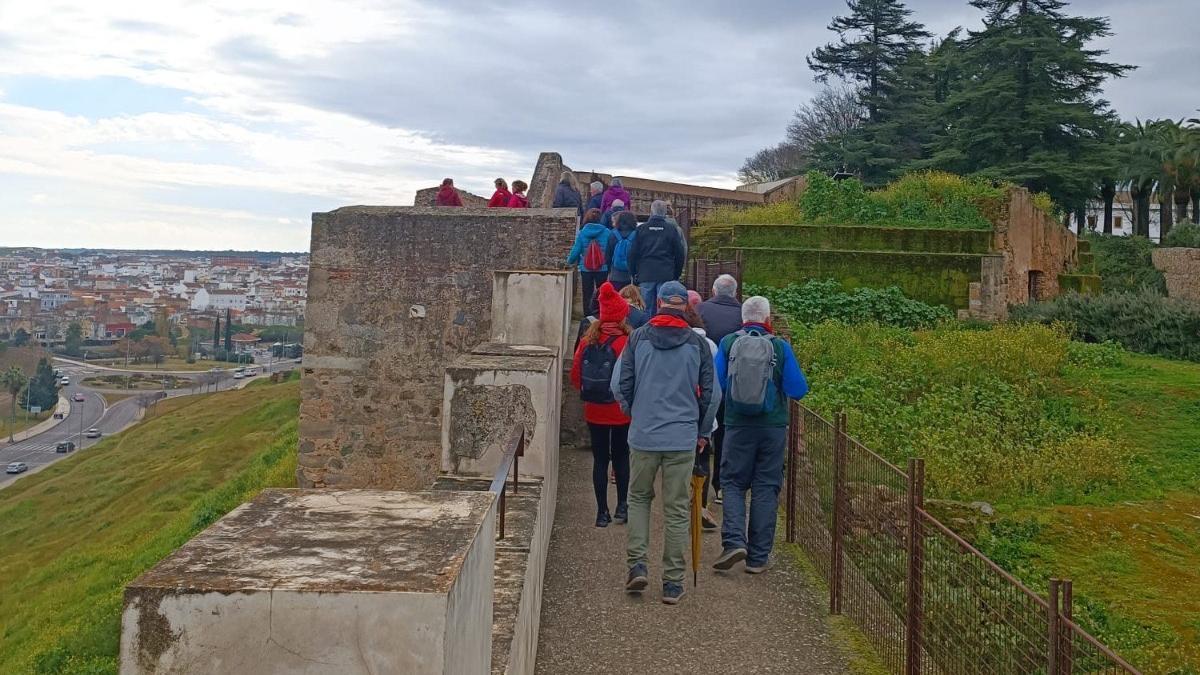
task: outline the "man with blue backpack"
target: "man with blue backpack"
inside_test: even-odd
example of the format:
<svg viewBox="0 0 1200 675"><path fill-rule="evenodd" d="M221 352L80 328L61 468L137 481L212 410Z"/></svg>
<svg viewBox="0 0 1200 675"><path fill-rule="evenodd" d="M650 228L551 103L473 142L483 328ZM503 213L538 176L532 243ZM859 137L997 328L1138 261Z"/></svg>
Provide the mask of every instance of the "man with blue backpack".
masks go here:
<svg viewBox="0 0 1200 675"><path fill-rule="evenodd" d="M723 501L722 554L713 564L714 569L725 571L744 560L746 573L757 574L767 571L774 542L779 493L782 485L789 412L788 399L801 399L808 391L808 385L790 345L771 331L769 300L755 295L742 303L742 328L721 340L715 363L716 378L725 395L724 444L720 476ZM751 492L748 533L745 492Z"/></svg>
<svg viewBox="0 0 1200 675"><path fill-rule="evenodd" d="M632 212L622 211L616 215L615 223L608 241L607 259L609 263L609 271L608 280L613 286L618 291L633 281L629 263L629 258L638 225L636 217Z"/></svg>

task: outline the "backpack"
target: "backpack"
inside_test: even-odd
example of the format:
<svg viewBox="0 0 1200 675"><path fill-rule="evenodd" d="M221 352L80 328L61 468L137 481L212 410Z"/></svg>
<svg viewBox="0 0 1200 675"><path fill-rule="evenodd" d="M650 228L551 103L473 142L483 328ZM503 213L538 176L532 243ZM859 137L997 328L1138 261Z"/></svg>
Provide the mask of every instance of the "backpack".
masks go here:
<svg viewBox="0 0 1200 675"><path fill-rule="evenodd" d="M745 416L758 416L772 413L778 404L779 394L775 375L778 358L774 336L740 330L735 333L729 349L727 379L729 390L726 405L735 413Z"/></svg>
<svg viewBox="0 0 1200 675"><path fill-rule="evenodd" d="M617 237L617 243L614 249L612 268L618 271L625 272L629 272L628 261L633 239L636 235L636 231L631 231L627 237L622 237L618 231L614 230L613 235Z"/></svg>
<svg viewBox="0 0 1200 675"><path fill-rule="evenodd" d="M604 249L596 238L593 238L587 246L582 261L584 270L590 272L598 272L602 270L606 262Z"/></svg>
<svg viewBox="0 0 1200 675"><path fill-rule="evenodd" d="M581 376L581 399L586 402L603 404L615 402L611 387L611 379L618 357L612 346L618 336L610 336L606 340L596 343L589 344L584 350L582 355Z"/></svg>

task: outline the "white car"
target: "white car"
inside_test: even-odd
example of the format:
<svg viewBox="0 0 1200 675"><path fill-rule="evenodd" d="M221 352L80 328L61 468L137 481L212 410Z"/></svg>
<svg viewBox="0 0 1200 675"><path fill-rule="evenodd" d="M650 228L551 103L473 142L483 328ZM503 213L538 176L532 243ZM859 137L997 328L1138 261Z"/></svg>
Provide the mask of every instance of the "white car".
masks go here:
<svg viewBox="0 0 1200 675"><path fill-rule="evenodd" d="M67 386L71 383L69 377L63 376L65 377L62 377L59 383L62 386Z"/></svg>
<svg viewBox="0 0 1200 675"><path fill-rule="evenodd" d="M18 474L26 472L28 469L28 465L23 462L13 462L7 465L6 470L6 474Z"/></svg>
<svg viewBox="0 0 1200 675"><path fill-rule="evenodd" d="M87 438L92 439L98 438L102 435L100 430L96 427L92 427L87 430L85 434Z"/></svg>

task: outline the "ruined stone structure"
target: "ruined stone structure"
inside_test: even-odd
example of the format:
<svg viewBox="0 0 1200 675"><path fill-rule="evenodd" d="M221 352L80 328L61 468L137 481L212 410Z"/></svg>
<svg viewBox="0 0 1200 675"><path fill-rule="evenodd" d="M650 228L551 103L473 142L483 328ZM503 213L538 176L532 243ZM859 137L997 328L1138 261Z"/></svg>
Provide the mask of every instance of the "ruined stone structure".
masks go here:
<svg viewBox="0 0 1200 675"><path fill-rule="evenodd" d="M414 206L435 206L435 199L440 186L426 188L418 191L415 196L414 201ZM456 191L463 203L463 207L487 207L488 198L476 195L456 187Z"/></svg>
<svg viewBox="0 0 1200 675"><path fill-rule="evenodd" d="M301 487L348 487L422 490L433 483L441 463L442 392L446 365L491 337L494 272L501 269L562 270L577 227L573 210L406 207L351 207L314 215L302 390L298 479Z"/></svg>
<svg viewBox="0 0 1200 675"><path fill-rule="evenodd" d="M1200 302L1200 248L1169 247L1152 250L1152 260L1156 268L1163 272L1169 297Z"/></svg>

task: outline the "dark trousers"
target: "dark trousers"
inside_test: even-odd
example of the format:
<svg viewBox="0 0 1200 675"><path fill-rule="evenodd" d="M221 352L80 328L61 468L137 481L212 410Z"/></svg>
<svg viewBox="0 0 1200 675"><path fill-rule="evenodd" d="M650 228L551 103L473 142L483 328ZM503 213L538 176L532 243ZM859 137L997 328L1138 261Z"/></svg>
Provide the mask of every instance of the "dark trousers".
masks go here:
<svg viewBox="0 0 1200 675"><path fill-rule="evenodd" d="M607 277L607 272L589 272L580 270L582 298L586 315L598 316L598 303L595 297L598 287L606 281Z"/></svg>
<svg viewBox="0 0 1200 675"><path fill-rule="evenodd" d="M722 450L725 428L724 421L724 401L719 406L716 416L718 427L713 433L710 442L710 450L705 451L712 455L712 469L705 479L703 505L707 508L709 497L709 490L712 486L715 493L721 489L720 477L721 473Z"/></svg>
<svg viewBox="0 0 1200 675"><path fill-rule="evenodd" d="M783 480L787 427L764 427L734 426L726 429L721 482L723 502L722 544L725 549L747 548L747 565L761 565L766 563L774 543L779 494ZM747 515L745 494L751 492L749 511Z"/></svg>
<svg viewBox="0 0 1200 675"><path fill-rule="evenodd" d="M626 504L627 500L630 471L630 457L627 437L629 425L603 425L588 423L591 438L593 455L593 466L592 477L598 512L608 512L608 469L611 462L615 474L618 506Z"/></svg>

